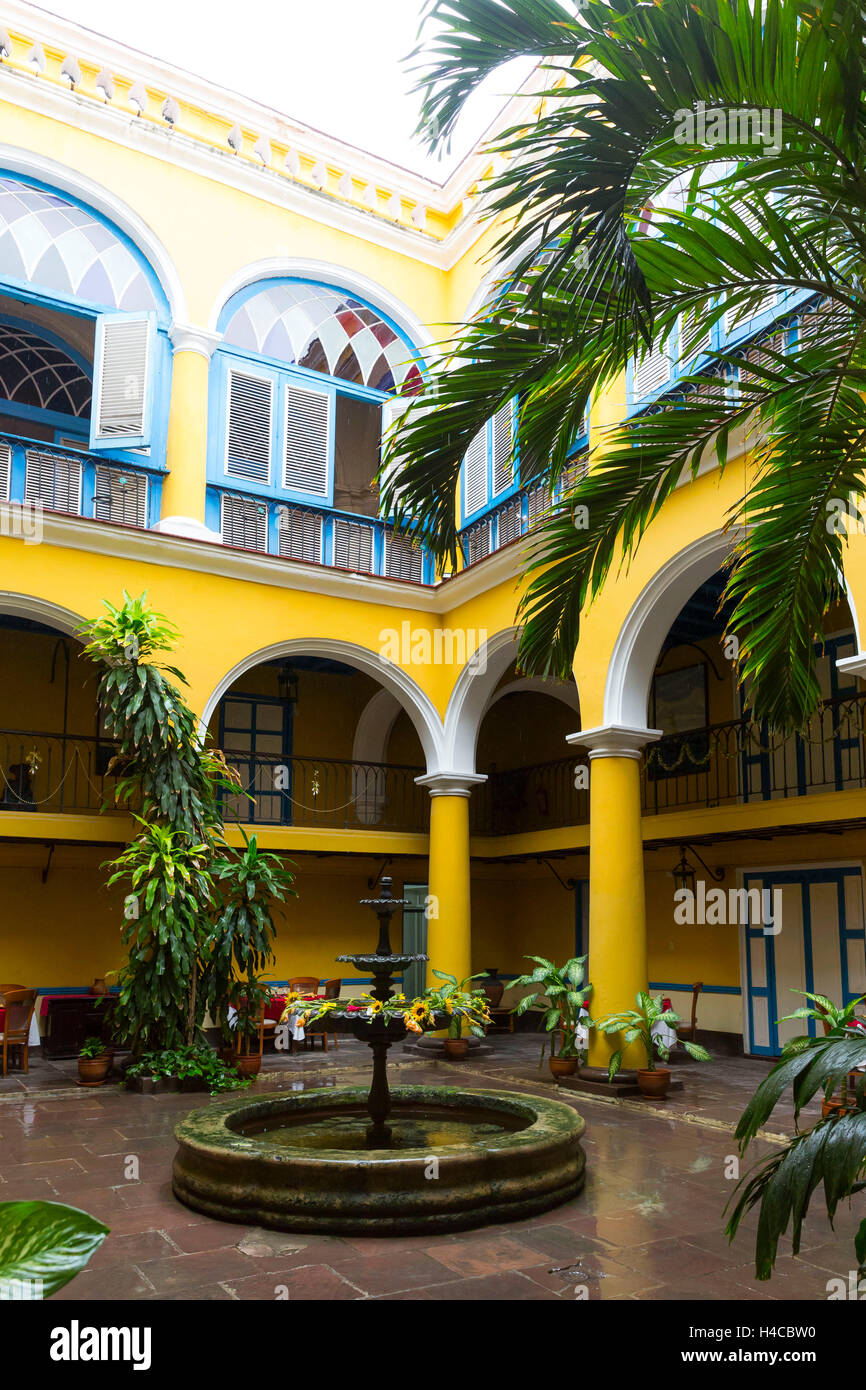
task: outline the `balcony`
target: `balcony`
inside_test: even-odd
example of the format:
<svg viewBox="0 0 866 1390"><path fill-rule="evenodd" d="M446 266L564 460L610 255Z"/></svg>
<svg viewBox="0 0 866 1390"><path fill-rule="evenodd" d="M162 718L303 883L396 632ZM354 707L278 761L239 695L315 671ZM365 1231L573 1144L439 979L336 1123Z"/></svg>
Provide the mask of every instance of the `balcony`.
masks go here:
<svg viewBox="0 0 866 1390"><path fill-rule="evenodd" d="M82 447L44 442L0 432L0 499L63 514L79 516L144 529L154 524L159 518L162 473L148 470L146 463L132 467L86 451Z"/></svg>

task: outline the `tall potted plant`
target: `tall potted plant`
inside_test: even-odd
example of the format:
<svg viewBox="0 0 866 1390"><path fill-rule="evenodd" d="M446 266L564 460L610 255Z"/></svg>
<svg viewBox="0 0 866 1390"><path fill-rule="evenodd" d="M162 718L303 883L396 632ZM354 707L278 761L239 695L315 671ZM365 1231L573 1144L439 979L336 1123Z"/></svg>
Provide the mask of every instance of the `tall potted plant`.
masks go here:
<svg viewBox="0 0 866 1390"><path fill-rule="evenodd" d="M799 1253L802 1230L814 1193L822 1186L826 1213L831 1226L839 1203L866 1191L866 1070L866 1034L851 1005L842 1010L829 1005L835 1020L826 1036L792 1038L748 1105L735 1132L741 1155L745 1152L790 1087L793 1096L795 1123L806 1105L820 1093L827 1099L843 1084L856 1077L844 1107L831 1111L809 1128L800 1131L742 1178L725 1210L732 1209L725 1233L733 1242L745 1214L757 1206L759 1213L755 1250L756 1278L762 1280L770 1279L776 1261L779 1237L791 1227L792 1252ZM859 1277L866 1276L866 1218L862 1220L854 1240ZM810 996L823 1005L830 1004L820 996Z"/></svg>
<svg viewBox="0 0 866 1390"><path fill-rule="evenodd" d="M656 1066L655 1055L667 1063L671 1048L677 1041L675 1029L681 1018L672 1009L664 1007L662 996L653 997L641 990L636 996L636 1008L607 1015L596 1021L596 1027L607 1035L618 1033L624 1034L624 1046L613 1053L609 1063L609 1077L611 1081L621 1068L625 1047L636 1042L641 1045L647 1060L646 1068L637 1068L637 1083L643 1095L660 1099L666 1095L670 1085L670 1068ZM708 1051L697 1043L679 1039L687 1053L696 1061L712 1061ZM670 1044L664 1040L672 1031L675 1040Z"/></svg>
<svg viewBox="0 0 866 1390"><path fill-rule="evenodd" d="M530 955L525 958L536 962L536 968L530 973L517 977L513 983L517 987L538 986L522 998L514 1011L521 1017L541 998L548 1003L544 1017L544 1027L550 1035L549 1067L554 1078L575 1074L580 1059L579 1026L586 1028L593 1026L588 1013L581 1017L586 1008L586 1002L592 991L592 984L584 984L586 956L569 959L561 969L545 958Z"/></svg>
<svg viewBox="0 0 866 1390"><path fill-rule="evenodd" d="M472 980L484 978L483 973L466 977L459 983L456 976L434 969L431 974L443 983L428 988L423 997L429 1013L442 1012L449 1016L448 1035L444 1042L445 1053L452 1061L465 1058L469 1040L463 1036L464 1023L473 1035L483 1039L490 1020L487 997L482 989L466 989Z"/></svg>

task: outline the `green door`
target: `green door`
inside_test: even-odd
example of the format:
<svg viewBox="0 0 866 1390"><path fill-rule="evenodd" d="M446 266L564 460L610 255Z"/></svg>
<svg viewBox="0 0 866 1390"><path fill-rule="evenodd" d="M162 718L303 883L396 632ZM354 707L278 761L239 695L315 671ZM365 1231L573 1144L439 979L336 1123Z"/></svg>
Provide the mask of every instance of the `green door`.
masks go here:
<svg viewBox="0 0 866 1390"><path fill-rule="evenodd" d="M412 904L403 909L403 950L405 954L425 954L427 947L427 930L426 903L428 892L428 884L404 884L402 896ZM409 965L405 970L403 980L403 991L409 1000L422 994L426 984L426 965L423 961Z"/></svg>

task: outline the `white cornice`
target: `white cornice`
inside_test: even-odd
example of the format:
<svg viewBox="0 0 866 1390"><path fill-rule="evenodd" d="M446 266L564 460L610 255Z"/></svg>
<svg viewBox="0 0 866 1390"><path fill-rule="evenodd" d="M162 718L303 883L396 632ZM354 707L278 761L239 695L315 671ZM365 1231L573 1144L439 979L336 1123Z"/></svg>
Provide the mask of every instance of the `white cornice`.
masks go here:
<svg viewBox="0 0 866 1390"><path fill-rule="evenodd" d="M431 797L447 796L470 799L473 788L488 781L487 775L469 772L451 771L442 771L415 777L416 784L427 789Z"/></svg>
<svg viewBox="0 0 866 1390"><path fill-rule="evenodd" d="M222 341L224 335L195 325L173 322L168 331L174 353L189 352L203 356L209 361L215 351Z"/></svg>
<svg viewBox="0 0 866 1390"><path fill-rule="evenodd" d="M621 724L611 724L584 730L566 737L566 741L569 745L589 749L589 759L616 757L640 760L643 749L647 743L658 741L662 736L662 731L643 727L628 726Z"/></svg>

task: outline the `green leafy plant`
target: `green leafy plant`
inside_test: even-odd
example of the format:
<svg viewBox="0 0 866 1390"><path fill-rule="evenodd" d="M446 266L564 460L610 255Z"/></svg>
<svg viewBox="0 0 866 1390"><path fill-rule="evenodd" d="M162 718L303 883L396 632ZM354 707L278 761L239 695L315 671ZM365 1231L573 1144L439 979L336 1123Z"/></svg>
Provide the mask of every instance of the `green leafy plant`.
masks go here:
<svg viewBox="0 0 866 1390"><path fill-rule="evenodd" d="M794 1255L799 1251L803 1226L815 1191L822 1185L826 1210L831 1229L839 1203L864 1190L866 1180L866 1071L853 1088L846 1113L839 1111L799 1133L743 1177L725 1209L732 1211L725 1232L733 1242L745 1214L757 1206L759 1213L755 1250L756 1278L763 1280L771 1278L781 1236L790 1228ZM830 1017L833 1021L826 1036L791 1040L781 1058L755 1092L740 1120L735 1134L743 1155L790 1086L793 1096L796 1123L804 1106L819 1093L829 1098L857 1068L866 1065L866 1030L854 1019L853 1004L840 1009L820 995L810 995L818 1008L797 1010L791 1017ZM866 1274L866 1218L854 1238L860 1276Z"/></svg>
<svg viewBox="0 0 866 1390"><path fill-rule="evenodd" d="M0 1299L47 1298L70 1282L84 1267L109 1233L109 1228L84 1211L59 1203L42 1201L0 1202Z"/></svg>
<svg viewBox="0 0 866 1390"><path fill-rule="evenodd" d="M237 982L230 996L230 1001L235 1011L233 1027L229 1028L226 1037L235 1041L238 1053L248 1051L253 1040L258 1038L263 1012L271 996L270 987L264 980L250 973L247 977Z"/></svg>
<svg viewBox="0 0 866 1390"><path fill-rule="evenodd" d="M125 1070L128 1077L140 1077L192 1079L200 1079L212 1093L246 1087L250 1082L241 1078L219 1058L212 1048L201 1044L146 1053Z"/></svg>
<svg viewBox="0 0 866 1390"><path fill-rule="evenodd" d="M641 990L636 996L636 1008L608 1014L596 1021L596 1027L607 1035L623 1033L625 1046L612 1054L609 1064L609 1080L621 1069L625 1048L638 1041L646 1056L646 1066L648 1070L656 1070L655 1054L665 1062L669 1059L670 1048L666 1047L658 1032L653 1032L653 1026L661 1022L674 1030L681 1020L679 1015L671 1009L664 1008L661 995L654 997ZM699 1044L683 1039L678 1040L689 1055L696 1061L712 1061L710 1053Z"/></svg>
<svg viewBox="0 0 866 1390"><path fill-rule="evenodd" d="M83 1059L91 1059L100 1058L104 1056L106 1052L106 1046L102 1039L97 1037L92 1036L86 1038L79 1051L79 1057Z"/></svg>
<svg viewBox="0 0 866 1390"><path fill-rule="evenodd" d="M242 829L244 845L242 853L218 857L212 869L217 888L223 890L222 904L206 946L207 977L206 998L211 1014L220 1016L223 1034L228 1042L231 1036L224 1005L226 1000L243 992L247 998L265 1000L268 990L258 988L254 977L273 960L273 942L276 930L273 920L272 905L296 894L293 887L294 875L279 855L261 850L255 835L248 838Z"/></svg>
<svg viewBox="0 0 866 1390"><path fill-rule="evenodd" d="M539 59L555 76L536 115L505 131L491 152L503 156L483 198L498 264L508 267L496 298L444 343L426 392L390 434L380 476L384 506L439 556L459 564L457 488L467 448L493 412L517 401L520 481L525 488L564 481L591 400L620 383L628 364L679 340L682 382L663 410L638 412L597 436L585 475L550 506L529 538L521 607L520 669L532 675L570 677L584 610L630 561L651 523L678 487L710 459L727 468L730 442L745 432L752 450L742 501L730 509L733 553L721 607L738 642L738 673L757 717L783 733L802 727L821 699L815 658L824 614L841 590L846 527L828 524L828 505L862 493L866 411L863 388L866 297L864 246L866 131L862 71L866 10L841 0L813 6L786 0L657 0L652 4L584 0L574 18L557 0L430 0L419 59L423 131L432 148L449 140L463 105L495 70L515 59ZM776 291L817 311L782 350L770 341L748 354L749 323ZM726 315L739 329L739 342L699 368L699 346ZM778 143L745 144L739 133L750 112L778 116ZM717 118L713 139L702 138L700 115Z"/></svg>
<svg viewBox="0 0 866 1390"><path fill-rule="evenodd" d="M586 1027L593 1026L590 1017L580 1020L580 1013L592 992L592 984L584 984L586 956L571 959L561 968L545 958L532 955L525 958L536 962L536 968L530 973L517 977L512 983L517 987L538 986L534 991L524 996L513 1011L519 1016L525 1014L541 996L547 1005L543 1020L545 1029L551 1034L551 1057L571 1058L580 1056L576 1031L579 1021ZM558 1033L561 1040L557 1053L555 1041Z"/></svg>
<svg viewBox="0 0 866 1390"><path fill-rule="evenodd" d="M429 986L422 997L431 1015L439 1012L449 1015L448 1036L453 1039L461 1039L464 1023L473 1035L480 1038L485 1037L485 1030L490 1021L488 1000L484 991L480 989L466 989L472 980L486 978L486 971L466 977L459 982L456 976L434 969L432 975L443 983L438 986Z"/></svg>
<svg viewBox="0 0 866 1390"><path fill-rule="evenodd" d="M113 1002L113 1030L136 1053L192 1045L199 1035L206 1007L224 1019L236 970L250 974L269 957L273 932L269 899L283 899L290 890L292 877L275 856L261 853L253 837L239 854L225 842L220 795L226 788L237 792L238 779L229 772L222 755L201 745L197 718L182 696L183 674L163 659L177 640L176 628L146 606L146 594L134 599L125 592L119 608L105 602L106 613L85 626L86 653L99 670L99 703L106 730L119 741L113 764L119 800L138 803L136 838L110 866L109 884L127 887L122 938L128 959L118 974L118 991Z"/></svg>

